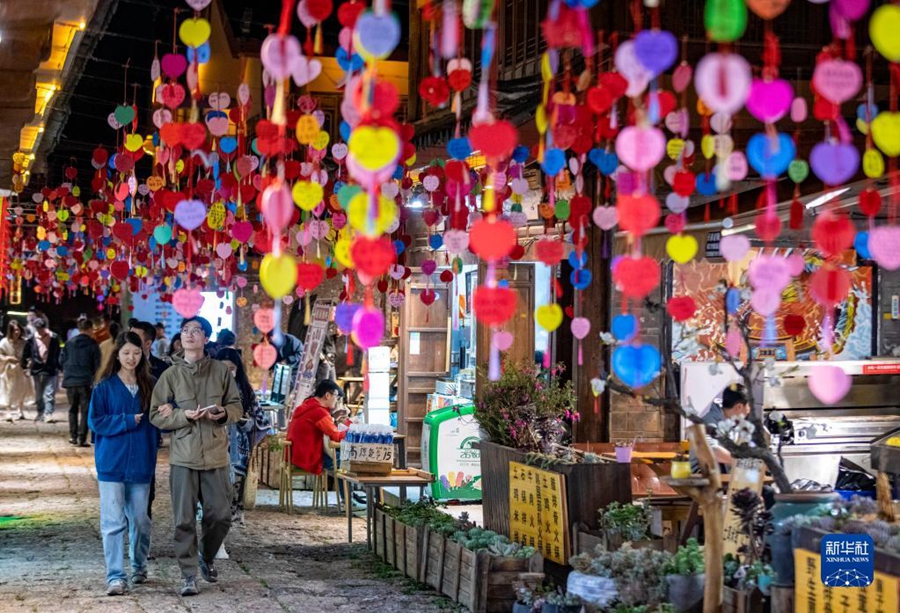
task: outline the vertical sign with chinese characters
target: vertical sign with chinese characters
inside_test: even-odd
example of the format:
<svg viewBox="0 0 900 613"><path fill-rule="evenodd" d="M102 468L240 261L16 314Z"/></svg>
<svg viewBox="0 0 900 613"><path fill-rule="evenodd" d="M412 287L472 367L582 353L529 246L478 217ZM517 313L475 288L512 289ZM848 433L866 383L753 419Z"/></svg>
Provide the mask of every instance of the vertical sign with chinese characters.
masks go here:
<svg viewBox="0 0 900 613"><path fill-rule="evenodd" d="M557 473L539 469L517 462L509 462L510 539L522 545L535 547L545 558L564 565L568 563L569 555L569 532L567 518L565 477Z"/></svg>
<svg viewBox="0 0 900 613"><path fill-rule="evenodd" d="M327 332L333 304L327 301L317 301L312 310L311 321L304 341L302 357L296 377L296 381L288 405L288 414L300 403L310 396L314 391L316 383L316 376L320 356Z"/></svg>
<svg viewBox="0 0 900 613"><path fill-rule="evenodd" d="M730 478L724 521L724 553L737 556L739 547L746 541L746 537L740 533L740 521L736 514L732 512L731 503L731 495L743 489L748 488L760 494L762 490L763 480L763 464L761 460L741 458L734 460L732 472Z"/></svg>
<svg viewBox="0 0 900 613"><path fill-rule="evenodd" d="M894 613L900 610L900 579L877 571L871 584L865 587L828 587L823 583L821 575L822 560L820 554L797 548L795 552L795 613Z"/></svg>

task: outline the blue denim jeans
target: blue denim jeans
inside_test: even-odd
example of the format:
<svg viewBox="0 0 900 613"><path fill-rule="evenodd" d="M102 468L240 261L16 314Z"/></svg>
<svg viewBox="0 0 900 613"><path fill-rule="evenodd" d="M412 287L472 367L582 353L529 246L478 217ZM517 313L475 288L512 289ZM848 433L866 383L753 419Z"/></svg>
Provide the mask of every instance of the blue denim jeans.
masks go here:
<svg viewBox="0 0 900 613"><path fill-rule="evenodd" d="M127 580L124 570L124 535L127 528L129 536L129 556L133 572L146 571L147 559L150 547L151 531L151 523L147 513L150 484L107 482L100 481L99 485L100 497L100 524L107 571L107 583L117 579Z"/></svg>

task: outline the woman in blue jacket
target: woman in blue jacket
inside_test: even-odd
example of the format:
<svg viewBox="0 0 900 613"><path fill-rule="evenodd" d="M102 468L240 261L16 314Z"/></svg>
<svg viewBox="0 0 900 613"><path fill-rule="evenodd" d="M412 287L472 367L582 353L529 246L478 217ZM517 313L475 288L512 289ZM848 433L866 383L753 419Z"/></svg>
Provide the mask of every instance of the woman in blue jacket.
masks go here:
<svg viewBox="0 0 900 613"><path fill-rule="evenodd" d="M150 487L155 471L158 446L158 430L149 423L149 408L153 385L147 360L143 354L141 338L131 331L118 336L112 355L100 377L100 383L94 388L89 413L89 425L95 436L95 462L99 482L101 530L107 569L108 596L123 595L128 587L123 565L124 549L124 532L128 528L133 584L144 583L147 578L147 559L150 547L151 525L147 512Z"/></svg>

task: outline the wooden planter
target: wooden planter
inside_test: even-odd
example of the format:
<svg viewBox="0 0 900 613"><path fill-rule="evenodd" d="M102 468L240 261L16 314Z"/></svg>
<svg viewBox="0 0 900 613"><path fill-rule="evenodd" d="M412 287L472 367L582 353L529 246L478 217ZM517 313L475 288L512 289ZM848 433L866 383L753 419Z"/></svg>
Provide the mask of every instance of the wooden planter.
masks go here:
<svg viewBox="0 0 900 613"><path fill-rule="evenodd" d="M625 504L632 502L630 465L613 463L571 465L555 464L544 469L566 476L567 530L581 521L590 529L598 529L598 510L615 501ZM511 461L525 463L527 454L518 450L482 440L478 445L481 452L481 464L484 518L485 527L508 536L510 532L509 465Z"/></svg>
<svg viewBox="0 0 900 613"><path fill-rule="evenodd" d="M515 602L515 582L542 573L544 559L538 554L528 559L491 556L487 551L474 552L426 528L424 537L425 549L422 556L423 566L420 575L422 582L430 586L469 609L473 613L507 613Z"/></svg>
<svg viewBox="0 0 900 613"><path fill-rule="evenodd" d="M383 514L384 554L384 560L387 564L396 568L395 543L395 526L397 523L391 515Z"/></svg>
<svg viewBox="0 0 900 613"><path fill-rule="evenodd" d="M381 510L377 508L374 511L374 524L373 531L374 537L372 541L374 552L380 559L385 560L386 558L385 547L385 524L386 514Z"/></svg>
<svg viewBox="0 0 900 613"><path fill-rule="evenodd" d="M763 596L759 590L755 589L751 591L737 590L727 587L723 587L723 598L722 613L763 613L764 609Z"/></svg>
<svg viewBox="0 0 900 613"><path fill-rule="evenodd" d="M424 548L424 542L426 531L425 527L415 527L404 525L403 527L404 543L403 541L405 569L404 572L406 576L416 580L420 580L420 574L423 564Z"/></svg>

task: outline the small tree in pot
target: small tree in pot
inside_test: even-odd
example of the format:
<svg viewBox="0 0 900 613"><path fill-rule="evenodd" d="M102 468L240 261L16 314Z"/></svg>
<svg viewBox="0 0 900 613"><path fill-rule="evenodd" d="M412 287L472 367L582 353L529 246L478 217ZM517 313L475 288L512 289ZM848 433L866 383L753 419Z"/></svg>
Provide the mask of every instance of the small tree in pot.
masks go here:
<svg viewBox="0 0 900 613"><path fill-rule="evenodd" d="M704 583L705 579L703 554L695 538L690 538L685 545L679 547L674 557L666 567L665 572L668 585L668 599L677 613L683 613L694 610L703 600Z"/></svg>

